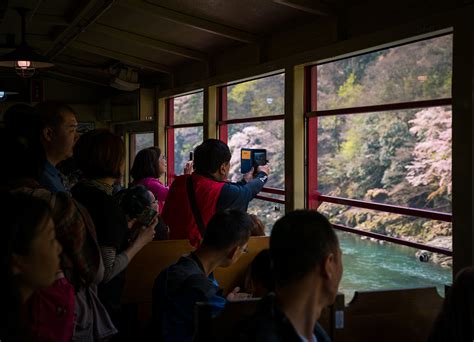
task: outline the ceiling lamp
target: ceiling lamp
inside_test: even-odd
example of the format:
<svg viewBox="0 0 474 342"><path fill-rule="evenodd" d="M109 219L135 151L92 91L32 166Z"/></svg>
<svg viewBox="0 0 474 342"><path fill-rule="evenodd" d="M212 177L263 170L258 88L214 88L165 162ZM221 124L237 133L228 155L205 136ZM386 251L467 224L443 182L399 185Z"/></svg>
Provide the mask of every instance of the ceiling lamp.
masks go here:
<svg viewBox="0 0 474 342"><path fill-rule="evenodd" d="M33 76L36 68L45 68L54 66L54 64L48 61L46 57L35 52L26 42L25 35L26 37L26 30L25 17L27 10L23 8L16 8L21 18L21 36L22 38L20 46L13 51L5 55L0 57L0 66L5 67L14 67L16 72L20 77L27 78Z"/></svg>

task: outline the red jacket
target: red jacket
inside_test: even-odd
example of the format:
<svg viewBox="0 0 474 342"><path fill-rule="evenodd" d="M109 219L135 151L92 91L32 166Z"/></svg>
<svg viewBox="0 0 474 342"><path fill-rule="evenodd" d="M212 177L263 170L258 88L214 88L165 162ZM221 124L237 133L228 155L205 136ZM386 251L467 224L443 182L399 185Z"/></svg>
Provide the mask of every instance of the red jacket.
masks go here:
<svg viewBox="0 0 474 342"><path fill-rule="evenodd" d="M189 239L191 245L197 247L202 239L191 208L187 191L187 186L186 181L189 175L184 175L176 178L170 188L162 213L163 220L170 227L170 239ZM216 205L225 182L219 182L197 174L191 174L196 202L205 227L216 212Z"/></svg>

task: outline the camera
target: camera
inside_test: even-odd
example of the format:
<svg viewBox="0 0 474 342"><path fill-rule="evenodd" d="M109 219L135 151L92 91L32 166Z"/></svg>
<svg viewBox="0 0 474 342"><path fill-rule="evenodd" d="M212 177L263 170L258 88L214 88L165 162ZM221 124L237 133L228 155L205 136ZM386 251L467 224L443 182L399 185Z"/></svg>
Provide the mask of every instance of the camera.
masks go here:
<svg viewBox="0 0 474 342"><path fill-rule="evenodd" d="M268 162L267 157L267 153L266 149L257 149L241 148L241 173L245 174L249 172L253 167L256 174L257 167L264 165Z"/></svg>

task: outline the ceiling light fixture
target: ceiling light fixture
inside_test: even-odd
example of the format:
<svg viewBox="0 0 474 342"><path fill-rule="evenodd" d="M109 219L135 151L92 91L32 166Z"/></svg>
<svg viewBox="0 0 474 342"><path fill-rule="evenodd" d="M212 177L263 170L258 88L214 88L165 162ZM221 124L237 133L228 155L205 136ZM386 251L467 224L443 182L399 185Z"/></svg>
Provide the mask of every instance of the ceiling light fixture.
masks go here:
<svg viewBox="0 0 474 342"><path fill-rule="evenodd" d="M55 65L48 61L46 57L35 52L26 42L26 23L25 18L27 10L23 8L18 8L16 9L21 17L21 45L13 51L5 55L0 57L0 66L5 67L13 67L18 75L23 78L27 78L33 76L36 70L34 69L51 67Z"/></svg>

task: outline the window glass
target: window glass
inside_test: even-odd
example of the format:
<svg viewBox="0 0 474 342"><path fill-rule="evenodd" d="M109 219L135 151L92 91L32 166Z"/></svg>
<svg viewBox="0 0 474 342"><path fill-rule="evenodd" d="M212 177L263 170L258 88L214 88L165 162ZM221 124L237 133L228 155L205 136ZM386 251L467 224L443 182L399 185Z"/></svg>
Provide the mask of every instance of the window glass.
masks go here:
<svg viewBox="0 0 474 342"><path fill-rule="evenodd" d="M267 158L271 165L271 173L265 186L275 188L284 189L284 124L283 120L273 120L271 121L236 124L228 125L228 145L232 154L230 168L229 179L233 181L238 181L242 179L240 154L241 148L255 148L267 150Z"/></svg>
<svg viewBox="0 0 474 342"><path fill-rule="evenodd" d="M324 64L317 66L317 110L323 110L374 105L390 103L447 98L451 98L452 52L452 35L447 35L414 43Z"/></svg>
<svg viewBox="0 0 474 342"><path fill-rule="evenodd" d="M191 127L187 128L178 128L174 129L174 169L176 175L182 175L185 164L189 159L189 152L193 151L195 147L202 143L203 139L203 127Z"/></svg>
<svg viewBox="0 0 474 342"><path fill-rule="evenodd" d="M273 227L274 223L281 217L285 214L285 205L283 204L275 203L264 200L257 199L253 199L249 204L247 212L251 214L255 215L261 220L265 227L265 235L269 236ZM284 196L275 195L264 193L260 193L261 196L277 198L284 200Z"/></svg>
<svg viewBox="0 0 474 342"><path fill-rule="evenodd" d="M318 117L318 190L325 195L378 202L409 207L433 210L450 213L452 205L452 163L451 159L452 145L451 129L452 117L450 107L434 107L430 108L365 114Z"/></svg>
<svg viewBox="0 0 474 342"><path fill-rule="evenodd" d="M174 109L174 120L173 124L177 125L180 124L203 123L203 92L193 94L176 97L173 99Z"/></svg>
<svg viewBox="0 0 474 342"><path fill-rule="evenodd" d="M143 149L154 146L154 134L152 133L138 133L133 135L133 136L135 140L135 157L137 153Z"/></svg>
<svg viewBox="0 0 474 342"><path fill-rule="evenodd" d="M227 87L227 111L228 119L237 119L253 117L258 117L284 114L284 73L276 75L249 81L240 83Z"/></svg>

